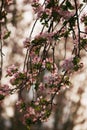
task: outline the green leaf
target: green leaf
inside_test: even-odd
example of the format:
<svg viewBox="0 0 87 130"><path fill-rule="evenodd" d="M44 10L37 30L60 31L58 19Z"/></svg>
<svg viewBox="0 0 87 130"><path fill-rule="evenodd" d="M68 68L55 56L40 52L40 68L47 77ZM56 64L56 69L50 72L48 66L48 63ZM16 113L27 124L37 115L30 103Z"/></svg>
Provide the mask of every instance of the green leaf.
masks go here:
<svg viewBox="0 0 87 130"><path fill-rule="evenodd" d="M71 29L73 29L71 28L76 25L75 24L77 18L75 17L71 17L69 21Z"/></svg>
<svg viewBox="0 0 87 130"><path fill-rule="evenodd" d="M52 69L51 64L50 62L46 62L46 66L47 70L51 70Z"/></svg>
<svg viewBox="0 0 87 130"><path fill-rule="evenodd" d="M44 98L42 98L40 102L40 103L44 105L48 105L48 103L46 99Z"/></svg>
<svg viewBox="0 0 87 130"><path fill-rule="evenodd" d="M19 78L15 79L15 81L11 84L13 85L17 85L21 83L23 81Z"/></svg>
<svg viewBox="0 0 87 130"><path fill-rule="evenodd" d="M40 84L36 82L35 85L35 90L38 90L39 85Z"/></svg>
<svg viewBox="0 0 87 130"><path fill-rule="evenodd" d="M0 95L0 100L3 100L5 96L1 94Z"/></svg>
<svg viewBox="0 0 87 130"><path fill-rule="evenodd" d="M35 106L35 110L37 111L41 111L41 106L37 105L39 106Z"/></svg>
<svg viewBox="0 0 87 130"><path fill-rule="evenodd" d="M21 102L21 109L25 110L26 106L27 105L23 102L22 104Z"/></svg>
<svg viewBox="0 0 87 130"><path fill-rule="evenodd" d="M70 32L68 31L66 31L63 36L66 38L67 38Z"/></svg>
<svg viewBox="0 0 87 130"><path fill-rule="evenodd" d="M53 38L55 40L59 40L59 36L58 33L54 35Z"/></svg>
<svg viewBox="0 0 87 130"><path fill-rule="evenodd" d="M35 54L38 55L40 51L40 47L38 47L37 49L36 47Z"/></svg>
<svg viewBox="0 0 87 130"><path fill-rule="evenodd" d="M56 2L57 1L51 0L47 3L49 4L45 7L50 8L54 6L55 6Z"/></svg>
<svg viewBox="0 0 87 130"><path fill-rule="evenodd" d="M66 5L62 5L62 8L65 12L67 10L67 6Z"/></svg>
<svg viewBox="0 0 87 130"><path fill-rule="evenodd" d="M79 67L78 65L75 65L74 68L75 71L78 71Z"/></svg>
<svg viewBox="0 0 87 130"><path fill-rule="evenodd" d="M41 45L41 44L46 42L46 38L40 37L41 38L37 38L33 40L32 39L32 44L35 45Z"/></svg>
<svg viewBox="0 0 87 130"><path fill-rule="evenodd" d="M36 69L40 69L42 64L41 63L37 63L35 64L34 64L33 68Z"/></svg>
<svg viewBox="0 0 87 130"><path fill-rule="evenodd" d="M65 27L67 23L67 21L64 21L63 24Z"/></svg>
<svg viewBox="0 0 87 130"><path fill-rule="evenodd" d="M74 65L77 65L79 63L80 59L79 57L74 57L72 62L73 62Z"/></svg>
<svg viewBox="0 0 87 130"><path fill-rule="evenodd" d="M81 9L83 6L83 4L81 3L79 8Z"/></svg>
<svg viewBox="0 0 87 130"><path fill-rule="evenodd" d="M56 86L54 84L50 84L49 86L50 88L54 88Z"/></svg>
<svg viewBox="0 0 87 130"><path fill-rule="evenodd" d="M12 31L8 31L4 36L3 38L6 39L10 36L11 32Z"/></svg>
<svg viewBox="0 0 87 130"><path fill-rule="evenodd" d="M26 77L24 73L20 73L20 75L19 73L20 79L25 79Z"/></svg>
<svg viewBox="0 0 87 130"><path fill-rule="evenodd" d="M87 20L84 21L85 26L87 26Z"/></svg>
<svg viewBox="0 0 87 130"><path fill-rule="evenodd" d="M49 117L51 113L51 111L50 110L46 110L45 117Z"/></svg>
<svg viewBox="0 0 87 130"><path fill-rule="evenodd" d="M29 125L33 124L33 123L32 119L28 118L26 120L26 124Z"/></svg>
<svg viewBox="0 0 87 130"><path fill-rule="evenodd" d="M83 49L87 44L87 39L81 39L81 44L80 44Z"/></svg>
<svg viewBox="0 0 87 130"><path fill-rule="evenodd" d="M71 84L71 82L69 80L69 76L65 76L64 80L64 84L70 86Z"/></svg>
<svg viewBox="0 0 87 130"><path fill-rule="evenodd" d="M52 12L52 17L55 19L53 20L59 22L60 20L60 15L55 11Z"/></svg>
<svg viewBox="0 0 87 130"><path fill-rule="evenodd" d="M67 0L66 3L67 8L71 10L75 9L74 8L70 2L71 1Z"/></svg>

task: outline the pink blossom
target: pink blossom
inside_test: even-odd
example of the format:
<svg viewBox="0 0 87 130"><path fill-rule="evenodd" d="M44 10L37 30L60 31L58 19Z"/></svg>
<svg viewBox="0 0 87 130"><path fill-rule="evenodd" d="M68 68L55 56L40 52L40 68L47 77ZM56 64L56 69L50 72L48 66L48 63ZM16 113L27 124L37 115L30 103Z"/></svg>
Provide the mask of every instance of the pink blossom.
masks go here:
<svg viewBox="0 0 87 130"><path fill-rule="evenodd" d="M3 95L3 91L0 90L0 95Z"/></svg>
<svg viewBox="0 0 87 130"><path fill-rule="evenodd" d="M87 16L87 14L85 13L84 13L81 18L81 20L80 18L81 22L84 22Z"/></svg>
<svg viewBox="0 0 87 130"><path fill-rule="evenodd" d="M43 6L39 6L38 8L34 9L35 13L37 13L37 17L40 18L43 13Z"/></svg>
<svg viewBox="0 0 87 130"><path fill-rule="evenodd" d="M8 5L12 4L13 2L13 0L5 0Z"/></svg>
<svg viewBox="0 0 87 130"><path fill-rule="evenodd" d="M66 19L69 19L74 16L75 13L74 12L64 11L63 11L61 15L63 17Z"/></svg>
<svg viewBox="0 0 87 130"><path fill-rule="evenodd" d="M65 19L69 19L74 16L75 12L65 11L63 10L59 7L52 9L57 12L59 12L57 13Z"/></svg>
<svg viewBox="0 0 87 130"><path fill-rule="evenodd" d="M37 64L41 62L41 58L37 56L36 55L33 59L32 63L35 64Z"/></svg>
<svg viewBox="0 0 87 130"><path fill-rule="evenodd" d="M13 66L8 67L7 71L7 75L10 76L11 76L18 70L16 66L15 65L11 65Z"/></svg>
<svg viewBox="0 0 87 130"><path fill-rule="evenodd" d="M68 58L70 59L66 59L63 64L62 66L65 71L72 70L74 66L73 62L73 58Z"/></svg>
<svg viewBox="0 0 87 130"><path fill-rule="evenodd" d="M50 16L51 16L52 10L47 8L43 11L43 12Z"/></svg>
<svg viewBox="0 0 87 130"><path fill-rule="evenodd" d="M30 114L31 115L35 115L35 111L31 106L30 108L29 106L28 111Z"/></svg>
<svg viewBox="0 0 87 130"><path fill-rule="evenodd" d="M8 85L4 84L0 89L0 94L5 96L9 94L10 90Z"/></svg>
<svg viewBox="0 0 87 130"><path fill-rule="evenodd" d="M10 83L13 85L14 85L16 78L14 76L10 79Z"/></svg>
<svg viewBox="0 0 87 130"><path fill-rule="evenodd" d="M30 43L30 39L28 38L27 37L23 43L25 48L29 47Z"/></svg>
<svg viewBox="0 0 87 130"><path fill-rule="evenodd" d="M17 72L15 74L14 72L14 77L15 79L20 77L19 74L21 73Z"/></svg>
<svg viewBox="0 0 87 130"><path fill-rule="evenodd" d="M3 86L4 91L9 91L9 85L5 84Z"/></svg>
<svg viewBox="0 0 87 130"><path fill-rule="evenodd" d="M39 86L39 90L42 91L46 90L45 89L45 87L43 83L41 82Z"/></svg>

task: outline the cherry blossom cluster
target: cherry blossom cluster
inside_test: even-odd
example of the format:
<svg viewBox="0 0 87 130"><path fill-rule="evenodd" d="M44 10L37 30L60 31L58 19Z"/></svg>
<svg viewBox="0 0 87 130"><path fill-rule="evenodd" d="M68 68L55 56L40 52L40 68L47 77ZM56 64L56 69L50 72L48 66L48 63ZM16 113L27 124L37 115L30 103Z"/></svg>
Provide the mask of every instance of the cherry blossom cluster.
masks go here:
<svg viewBox="0 0 87 130"><path fill-rule="evenodd" d="M0 86L0 104L2 100L8 95L9 95L10 89L8 85L4 84L3 86Z"/></svg>
<svg viewBox="0 0 87 130"><path fill-rule="evenodd" d="M32 33L34 29L36 21L35 22L29 37L27 37L23 43L24 44L24 48L26 48L26 55L25 57L23 71L21 71L14 65L10 66L7 70L7 75L5 75L10 77L10 83L13 87L13 89L11 89L9 93L13 93L15 89L19 92L19 100L16 104L17 107L20 112L24 115L22 120L25 124L30 125L39 121L44 121L48 119L51 114L52 110L55 106L54 101L55 97L64 89L71 86L72 84L70 81L70 77L73 73L78 71L79 70L83 67L83 62L82 64L80 60L81 58L81 52L84 48L86 51L87 38L86 33L81 31L80 28L79 18L78 9L80 10L80 8L78 8L78 1L74 0L74 5L72 1L68 0L64 0L59 2L55 0L46 0L42 3L38 0L33 0L32 2L32 6L34 10L37 15L37 20L39 20L42 26L42 28L40 32L34 37L32 37ZM72 46L71 50L71 55L68 57L64 56L64 57L61 62L56 55L56 47L59 46L59 42L61 41L61 44L64 44L66 53L67 53L66 44L68 37L73 42L69 44ZM84 16L82 16L81 20L86 26L87 20L87 18L85 14ZM81 36L82 32L86 36L82 37ZM23 93L26 91L25 96ZM26 93L27 95L27 102L26 99ZM57 61L58 59L59 63L58 65Z"/></svg>
<svg viewBox="0 0 87 130"><path fill-rule="evenodd" d="M12 77L10 79L10 83L13 85L19 85L22 81L22 80L26 78L26 73L24 72L19 71L17 67L15 65L11 65L13 66L8 67L7 71L7 75L6 76Z"/></svg>
<svg viewBox="0 0 87 130"><path fill-rule="evenodd" d="M64 3L61 7L57 4L55 0L51 1L45 1L42 5L39 0L35 1L34 0L32 5L37 16L40 20L43 26L44 27L45 25L48 29L45 32L43 27L43 31L39 34L37 35L33 38L27 38L24 42L24 46L27 50L27 52L24 64L24 72L20 72L15 66L10 67L7 71L9 76L11 77L10 82L13 85L18 86L15 88L20 90L19 88L25 89L29 92L32 88L32 93L33 97L32 100L26 103L25 99L22 97L17 104L18 109L24 114L23 122L27 124L28 125L32 124L36 122L45 120L50 116L52 109L54 105L53 101L55 97L63 88L67 88L67 86L71 86L71 83L69 77L70 73L74 73L73 72L78 70L82 67L80 63L80 57L78 57L78 52L73 54L72 58L65 59L61 67L62 71L62 73L59 72L59 69L56 63L55 58L55 45L56 47L58 41L63 37L67 38L71 33L73 29L73 26L75 26L76 19L75 16L75 7L68 1ZM63 26L58 30L59 29L54 30L55 26L53 26L57 21L57 19L59 23L61 18L62 19L63 17L64 21ZM76 49L78 48L78 44L79 38L76 40L77 44ZM49 55L50 50L52 52L52 56L50 58ZM70 7L67 6L69 3ZM72 21L73 19L73 23L72 25ZM75 41L75 39L72 40Z"/></svg>
<svg viewBox="0 0 87 130"><path fill-rule="evenodd" d="M46 118L47 120L47 118L50 114L50 110L49 112L50 108L50 102L45 99L41 96L40 97L36 99L38 100L34 102L34 101L29 104L24 104L26 103L21 100L16 104L18 109L19 109L22 114L24 113L24 117L23 118L22 117L23 123L28 125L33 124L37 122L37 120L40 121L44 121Z"/></svg>

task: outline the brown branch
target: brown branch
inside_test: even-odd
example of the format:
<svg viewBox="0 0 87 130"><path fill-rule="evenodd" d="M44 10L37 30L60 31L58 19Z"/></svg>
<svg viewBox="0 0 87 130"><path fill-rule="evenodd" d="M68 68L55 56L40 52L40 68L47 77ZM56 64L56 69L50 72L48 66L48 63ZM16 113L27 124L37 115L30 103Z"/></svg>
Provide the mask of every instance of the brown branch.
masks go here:
<svg viewBox="0 0 87 130"><path fill-rule="evenodd" d="M80 31L79 18L78 11L77 4L76 0L74 0L75 4L76 14L77 18L77 22L78 34L78 52L77 56L80 57Z"/></svg>

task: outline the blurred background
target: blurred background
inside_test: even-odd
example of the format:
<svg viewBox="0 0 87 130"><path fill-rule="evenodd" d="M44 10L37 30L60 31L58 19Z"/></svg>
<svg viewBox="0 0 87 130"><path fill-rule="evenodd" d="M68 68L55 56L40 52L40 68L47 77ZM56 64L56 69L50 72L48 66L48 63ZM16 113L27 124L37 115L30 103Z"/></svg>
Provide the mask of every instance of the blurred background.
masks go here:
<svg viewBox="0 0 87 130"><path fill-rule="evenodd" d="M45 130L43 129L50 130L87 130L87 54L84 50L84 52L82 52L82 61L84 65L83 69L77 73L74 73L71 78L71 81L73 85L72 87L62 91L56 98L57 107L56 108L52 113L50 117L47 122L46 122L31 126L31 130ZM10 32L11 30L11 34L8 39L4 40L3 47L3 54L4 52L3 61L3 73L2 84L9 84L9 79L5 77L6 73L6 70L8 66L13 64L17 65L20 69L22 69L24 60L25 52L26 54L26 49L24 49L23 42L26 38L27 37L29 37L29 34L35 20L36 16L33 11L31 6L30 5L32 1L28 0L14 0L12 4L8 7L8 15L7 13L8 20L7 27ZM18 97L17 93L14 94L7 97L6 97L2 104L0 104L0 130L27 130L27 127L23 125L23 124L20 120L20 115L17 110L15 106L16 100L17 102ZM60 62L62 60L64 53L64 48L63 44L59 44L59 45L56 49L56 57L58 57L58 61L56 62ZM70 50L72 47L70 43L72 42L70 38L68 39L67 48L67 57L71 54ZM39 29L42 27L38 21L34 30L33 36L37 34ZM87 7L87 5L85 9L86 12Z"/></svg>

